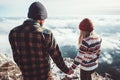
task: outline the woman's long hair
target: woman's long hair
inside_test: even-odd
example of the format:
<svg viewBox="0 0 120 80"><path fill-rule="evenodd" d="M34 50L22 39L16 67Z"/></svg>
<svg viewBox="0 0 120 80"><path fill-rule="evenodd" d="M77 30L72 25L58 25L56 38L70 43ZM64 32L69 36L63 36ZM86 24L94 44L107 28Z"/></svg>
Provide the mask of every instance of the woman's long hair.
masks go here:
<svg viewBox="0 0 120 80"><path fill-rule="evenodd" d="M79 46L82 42L83 38L85 38L93 34L93 31L89 32L91 31L84 31L80 30L80 35L78 40L78 44Z"/></svg>
<svg viewBox="0 0 120 80"><path fill-rule="evenodd" d="M79 40L78 41L78 45L80 45L83 39L84 38L89 36L92 35L94 27L93 28L93 23L92 22L89 18L85 18L80 22L79 26L80 32Z"/></svg>

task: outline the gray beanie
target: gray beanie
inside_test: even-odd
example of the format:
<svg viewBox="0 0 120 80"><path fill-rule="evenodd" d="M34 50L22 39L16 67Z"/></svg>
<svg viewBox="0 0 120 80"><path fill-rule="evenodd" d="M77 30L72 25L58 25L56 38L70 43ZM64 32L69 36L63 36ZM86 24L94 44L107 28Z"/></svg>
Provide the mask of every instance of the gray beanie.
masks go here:
<svg viewBox="0 0 120 80"><path fill-rule="evenodd" d="M47 18L47 12L45 7L39 2L34 2L34 4L33 2L29 8L28 17L29 18L36 20L43 20Z"/></svg>

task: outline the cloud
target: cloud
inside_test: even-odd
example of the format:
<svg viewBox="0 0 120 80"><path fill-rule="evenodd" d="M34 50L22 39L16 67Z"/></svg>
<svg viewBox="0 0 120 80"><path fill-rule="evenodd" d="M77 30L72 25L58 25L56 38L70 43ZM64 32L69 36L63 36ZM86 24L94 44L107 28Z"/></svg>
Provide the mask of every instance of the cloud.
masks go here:
<svg viewBox="0 0 120 80"><path fill-rule="evenodd" d="M48 11L49 15L49 16L60 15L81 15L86 14L84 15L95 14L101 14L99 15L104 14L119 14L120 10L119 8L120 6L119 4L120 2L119 0L38 0L41 2L45 5ZM9 0L1 0L0 3L0 10L2 10L2 14L1 12L0 15L4 15L4 14L12 16L12 14L17 16L25 16L25 15L27 12L28 8L32 2L33 2L37 0L11 0L13 1ZM9 14L6 12L10 12Z"/></svg>
<svg viewBox="0 0 120 80"><path fill-rule="evenodd" d="M57 15L63 15L61 14L66 15L82 15L80 14L84 15L83 14L87 15L91 14L89 15L94 14L99 14L101 15L106 14L108 15L111 14L109 15L113 14L117 14L119 13L116 13L120 11L120 9L118 9L120 6L119 4L120 2L119 0L113 0L115 1L111 0L58 0L60 1L56 0L51 0L53 1L49 2L50 0L47 2L46 3L47 7L50 13L50 14Z"/></svg>

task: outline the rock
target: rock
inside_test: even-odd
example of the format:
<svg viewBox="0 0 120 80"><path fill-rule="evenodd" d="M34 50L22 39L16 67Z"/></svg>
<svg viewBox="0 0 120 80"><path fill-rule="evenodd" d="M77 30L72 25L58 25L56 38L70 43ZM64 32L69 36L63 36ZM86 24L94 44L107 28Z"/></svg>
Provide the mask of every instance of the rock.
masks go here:
<svg viewBox="0 0 120 80"><path fill-rule="evenodd" d="M17 65L12 61L14 60L9 60L9 58L8 58L3 54L0 53L0 63L1 61L0 66L1 64L0 69L0 80L23 80L23 78L20 70ZM59 69L58 68L52 60L51 61L51 69L53 74L54 80L80 80L80 76L79 78L80 74L80 70L79 66L74 70L74 74L68 75L64 73ZM104 77L100 76L99 74L95 72L95 73L92 74L92 80L112 80L109 74L105 74L107 75ZM73 59L69 58L64 58L64 60L68 67L69 66L70 67L72 65L73 61Z"/></svg>
<svg viewBox="0 0 120 80"><path fill-rule="evenodd" d="M22 77L21 72L17 65L12 61L14 60L10 60L12 59L7 55L0 53L0 80L22 80Z"/></svg>
<svg viewBox="0 0 120 80"><path fill-rule="evenodd" d="M17 65L15 63L11 62L7 62L5 63L1 66L0 67L0 80L22 80L22 77L21 72Z"/></svg>

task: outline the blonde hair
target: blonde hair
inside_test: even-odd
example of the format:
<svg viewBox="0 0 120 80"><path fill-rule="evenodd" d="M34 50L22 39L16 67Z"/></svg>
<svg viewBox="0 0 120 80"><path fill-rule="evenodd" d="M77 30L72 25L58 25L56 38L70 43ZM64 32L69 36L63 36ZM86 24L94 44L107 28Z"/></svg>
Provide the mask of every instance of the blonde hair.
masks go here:
<svg viewBox="0 0 120 80"><path fill-rule="evenodd" d="M78 40L78 44L79 46L82 42L83 38L87 37L93 34L92 30L90 33L90 31L86 31L80 30L80 35Z"/></svg>

